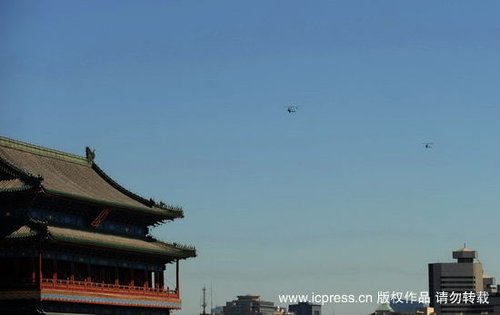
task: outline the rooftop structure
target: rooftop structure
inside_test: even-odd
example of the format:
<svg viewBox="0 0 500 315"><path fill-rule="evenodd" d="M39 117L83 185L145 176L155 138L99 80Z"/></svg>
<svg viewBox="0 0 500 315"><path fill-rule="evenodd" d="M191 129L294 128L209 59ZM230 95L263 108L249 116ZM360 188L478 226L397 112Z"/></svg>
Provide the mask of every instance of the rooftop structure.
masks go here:
<svg viewBox="0 0 500 315"><path fill-rule="evenodd" d="M478 257L477 253L478 252L472 249L464 247L455 251L453 251L453 257L455 260L456 258L458 263L473 263L476 258Z"/></svg>

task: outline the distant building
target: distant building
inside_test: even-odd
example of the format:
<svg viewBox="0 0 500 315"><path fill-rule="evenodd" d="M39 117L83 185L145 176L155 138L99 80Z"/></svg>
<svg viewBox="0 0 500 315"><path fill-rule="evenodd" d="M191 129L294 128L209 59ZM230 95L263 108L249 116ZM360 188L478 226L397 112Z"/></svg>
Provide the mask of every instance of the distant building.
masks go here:
<svg viewBox="0 0 500 315"><path fill-rule="evenodd" d="M406 314L414 314L426 307L426 305L422 303L415 302L410 300L403 300L402 302L400 301L392 301L390 304L391 307L396 313L408 315Z"/></svg>
<svg viewBox="0 0 500 315"><path fill-rule="evenodd" d="M433 307L423 307L419 309L418 309L416 313L416 314L429 315L434 315L435 313L435 311Z"/></svg>
<svg viewBox="0 0 500 315"><path fill-rule="evenodd" d="M463 315L482 314L493 314L494 308L492 304L466 303L451 303L451 293L454 292L460 294L464 292L472 292L476 293L482 291L492 293L496 292L495 278L484 276L482 264L475 259L479 256L475 250L464 247L453 252L453 257L458 261L451 263L432 263L428 265L429 277L429 284L430 306L434 307L436 315L447 314L459 314ZM437 303L437 292L445 292L450 298L447 303Z"/></svg>
<svg viewBox="0 0 500 315"><path fill-rule="evenodd" d="M223 314L226 315L276 315L276 308L273 302L264 301L260 300L260 296L254 295L245 295L236 297L239 299L227 302L223 309Z"/></svg>
<svg viewBox="0 0 500 315"><path fill-rule="evenodd" d="M309 303L307 302L299 302L301 303L289 305L288 310L296 315L321 315L321 305Z"/></svg>
<svg viewBox="0 0 500 315"><path fill-rule="evenodd" d="M400 315L434 315L434 308L432 307L419 307L415 310L410 312L400 312Z"/></svg>
<svg viewBox="0 0 500 315"><path fill-rule="evenodd" d="M399 310L394 307L395 304L389 304L385 303L378 306L374 313L369 314L372 315L434 315L434 309L431 307L421 306L417 306L413 308L407 308L403 311Z"/></svg>
<svg viewBox="0 0 500 315"><path fill-rule="evenodd" d="M495 293L490 294L489 299L490 305L494 306L493 307L493 314L497 315L500 314L500 293L497 292Z"/></svg>
<svg viewBox="0 0 500 315"><path fill-rule="evenodd" d="M211 314L216 315L223 315L224 310L224 306L216 306L211 309Z"/></svg>
<svg viewBox="0 0 500 315"><path fill-rule="evenodd" d="M295 313L287 311L286 309L278 306L276 306L275 309L275 315L296 315Z"/></svg>
<svg viewBox="0 0 500 315"><path fill-rule="evenodd" d="M387 303L383 303L378 306L374 313L369 314L372 315L397 315L398 313L394 311L394 309Z"/></svg>

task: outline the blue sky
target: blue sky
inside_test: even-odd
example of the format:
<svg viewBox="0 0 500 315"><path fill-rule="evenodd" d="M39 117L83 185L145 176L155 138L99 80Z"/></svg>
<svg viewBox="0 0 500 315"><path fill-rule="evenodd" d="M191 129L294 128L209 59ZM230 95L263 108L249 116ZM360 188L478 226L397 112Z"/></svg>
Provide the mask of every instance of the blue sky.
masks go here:
<svg viewBox="0 0 500 315"><path fill-rule="evenodd" d="M0 6L0 131L2 135L82 155L86 144L96 149L96 162L121 184L138 194L184 206L187 218L155 229L156 237L197 245L199 257L181 264L184 307L180 314L198 314L202 285L213 286L214 304L220 304L249 292L276 302L279 293L376 293L380 290L421 291L427 289L427 263L451 260L451 252L464 243L478 250L487 273L500 276L500 254L495 240L498 232L500 177L498 165L500 53L500 4L493 1L376 1L43 1L1 1ZM372 312L375 305L328 305L323 314L359 314ZM293 104L300 107L295 114L288 114L283 106ZM434 142L433 150L425 150L422 142Z"/></svg>

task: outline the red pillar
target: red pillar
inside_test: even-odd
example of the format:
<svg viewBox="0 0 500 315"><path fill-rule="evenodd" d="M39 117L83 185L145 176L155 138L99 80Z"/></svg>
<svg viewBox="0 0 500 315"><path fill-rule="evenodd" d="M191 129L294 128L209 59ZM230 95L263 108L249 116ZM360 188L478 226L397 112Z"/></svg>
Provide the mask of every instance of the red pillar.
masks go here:
<svg viewBox="0 0 500 315"><path fill-rule="evenodd" d="M115 266L115 285L119 285L119 271L118 267Z"/></svg>
<svg viewBox="0 0 500 315"><path fill-rule="evenodd" d="M42 270L42 254L40 250L39 252L39 261L38 265L39 269L38 271L39 279L39 286L41 289L42 285L42 281L43 277Z"/></svg>
<svg viewBox="0 0 500 315"><path fill-rule="evenodd" d="M158 271L154 271L154 288L157 289L159 288L159 273Z"/></svg>
<svg viewBox="0 0 500 315"><path fill-rule="evenodd" d="M32 257L32 283L35 284L36 282L36 268L37 270L36 263L36 258L34 257Z"/></svg>
<svg viewBox="0 0 500 315"><path fill-rule="evenodd" d="M159 284L158 288L161 290L165 289L164 288L164 273L163 271L159 271Z"/></svg>
<svg viewBox="0 0 500 315"><path fill-rule="evenodd" d="M144 270L143 274L144 272L143 278L144 276L144 281L143 285L145 288L149 287L149 281L148 277L149 273L148 270Z"/></svg>
<svg viewBox="0 0 500 315"><path fill-rule="evenodd" d="M90 282L92 281L91 272L91 266L88 262L87 267L87 280L85 281Z"/></svg>
<svg viewBox="0 0 500 315"><path fill-rule="evenodd" d="M53 259L53 273L52 277L53 279L53 283L56 283L57 281L58 276L57 273L57 260L55 259Z"/></svg>
<svg viewBox="0 0 500 315"><path fill-rule="evenodd" d="M105 276L105 268L104 266L100 266L99 269L99 281L100 283L104 283L105 281L104 282Z"/></svg>
<svg viewBox="0 0 500 315"><path fill-rule="evenodd" d="M134 280L135 272L134 274L134 269L130 269L131 275L131 280L129 284L130 286L134 286L135 282Z"/></svg>
<svg viewBox="0 0 500 315"><path fill-rule="evenodd" d="M179 273L179 259L177 259L176 262L176 293L179 294L180 294L180 290Z"/></svg>
<svg viewBox="0 0 500 315"><path fill-rule="evenodd" d="M154 271L149 271L148 276L149 282L150 280L150 286L148 287L152 288L156 288L155 283L154 275Z"/></svg>
<svg viewBox="0 0 500 315"><path fill-rule="evenodd" d="M75 280L75 264L72 260L71 262L71 267L70 267L71 269L70 280L73 284Z"/></svg>

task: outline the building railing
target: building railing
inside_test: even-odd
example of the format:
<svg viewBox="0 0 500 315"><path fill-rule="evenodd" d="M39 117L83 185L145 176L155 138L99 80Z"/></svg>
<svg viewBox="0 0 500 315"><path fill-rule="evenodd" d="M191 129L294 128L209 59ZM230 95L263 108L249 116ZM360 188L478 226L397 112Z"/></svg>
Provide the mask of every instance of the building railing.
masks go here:
<svg viewBox="0 0 500 315"><path fill-rule="evenodd" d="M143 286L138 286L124 285L105 283L100 283L88 281L64 280L63 279L43 278L41 284L42 288L47 288L66 289L74 291L84 292L121 293L131 295L142 295L172 298L179 298L179 294L177 290L172 290L168 288L154 288Z"/></svg>

